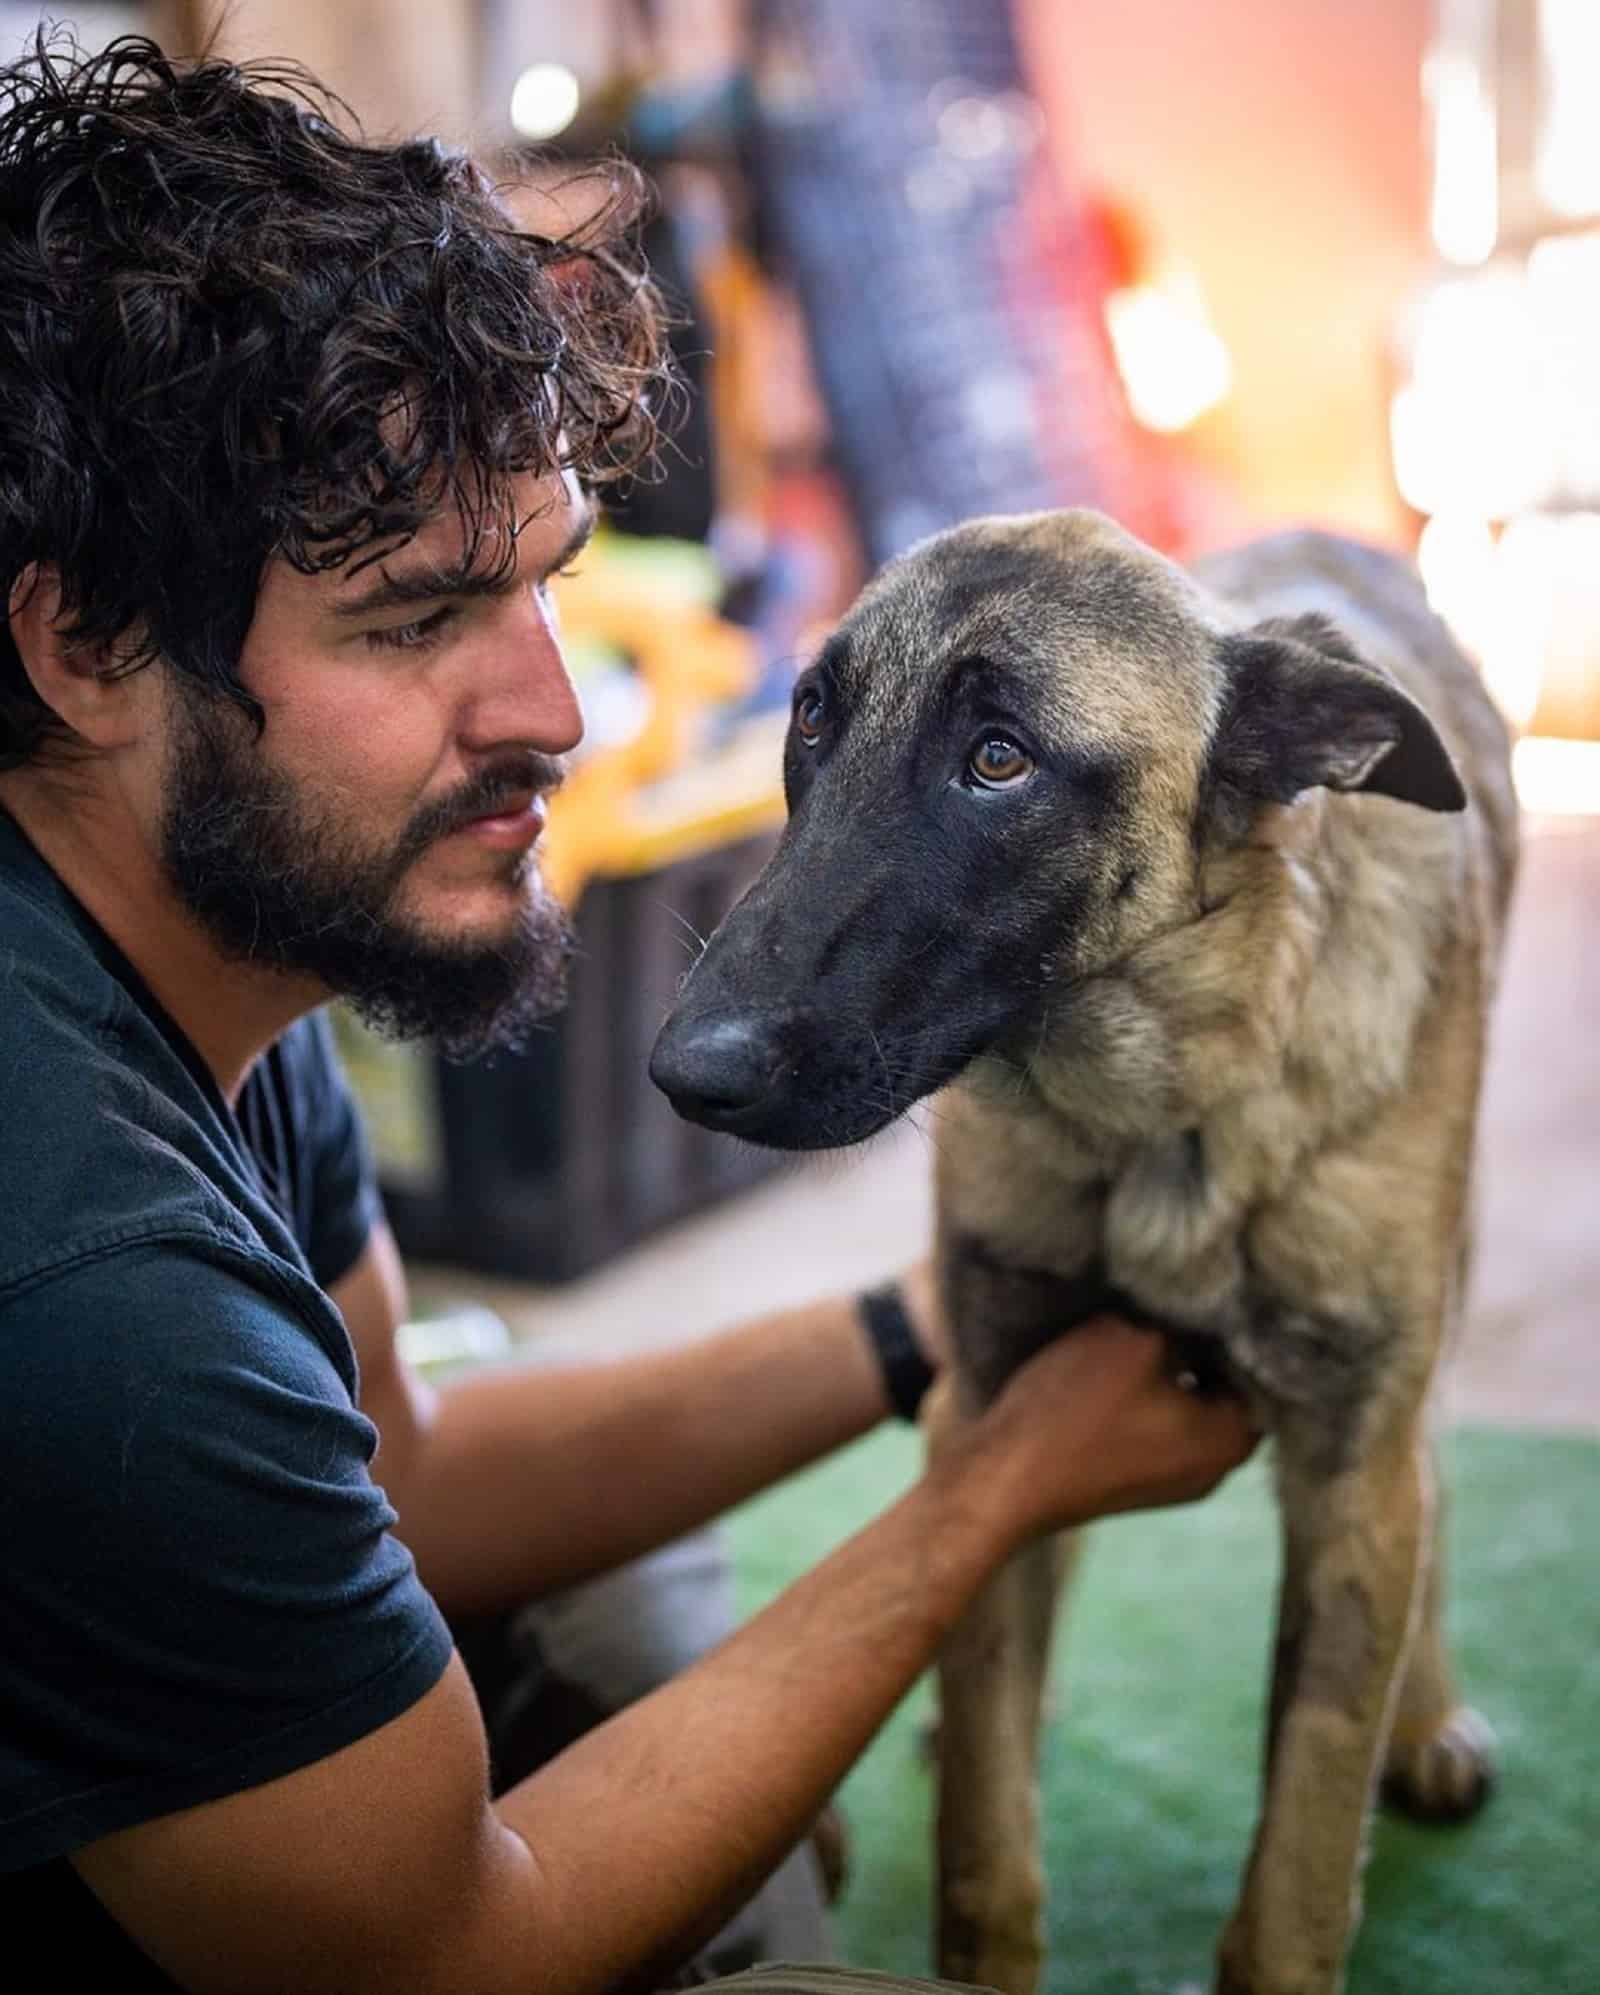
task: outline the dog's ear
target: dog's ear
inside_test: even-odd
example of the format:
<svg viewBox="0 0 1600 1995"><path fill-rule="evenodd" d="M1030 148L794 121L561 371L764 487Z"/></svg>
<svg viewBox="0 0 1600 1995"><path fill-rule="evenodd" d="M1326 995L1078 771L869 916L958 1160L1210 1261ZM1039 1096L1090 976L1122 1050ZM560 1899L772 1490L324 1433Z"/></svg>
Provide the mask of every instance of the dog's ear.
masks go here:
<svg viewBox="0 0 1600 1995"><path fill-rule="evenodd" d="M1210 752L1207 786L1213 808L1240 831L1262 803L1286 803L1313 786L1382 794L1440 812L1460 811L1467 795L1448 752L1425 712L1386 672L1364 660L1336 625L1319 614L1266 621L1220 640L1226 680L1223 708Z"/></svg>

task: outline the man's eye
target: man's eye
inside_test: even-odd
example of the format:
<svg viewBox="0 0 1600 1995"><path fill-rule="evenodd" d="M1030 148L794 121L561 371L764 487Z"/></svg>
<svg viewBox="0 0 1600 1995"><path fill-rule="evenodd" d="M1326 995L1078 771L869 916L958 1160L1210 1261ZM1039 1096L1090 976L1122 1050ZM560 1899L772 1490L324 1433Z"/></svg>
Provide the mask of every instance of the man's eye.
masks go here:
<svg viewBox="0 0 1600 1995"><path fill-rule="evenodd" d="M996 733L985 736L972 751L968 758L966 772L971 781L984 788L999 789L1014 787L1027 779L1033 772L1035 765L1031 756L1010 737Z"/></svg>
<svg viewBox="0 0 1600 1995"><path fill-rule="evenodd" d="M821 694L816 688L807 688L796 697L794 708L794 725L800 740L808 747L815 746L821 735L825 713L825 704Z"/></svg>
<svg viewBox="0 0 1600 1995"><path fill-rule="evenodd" d="M432 612L426 617L404 625L373 629L365 633L365 640L370 648L413 651L426 649L434 642L457 613L455 605L447 604Z"/></svg>

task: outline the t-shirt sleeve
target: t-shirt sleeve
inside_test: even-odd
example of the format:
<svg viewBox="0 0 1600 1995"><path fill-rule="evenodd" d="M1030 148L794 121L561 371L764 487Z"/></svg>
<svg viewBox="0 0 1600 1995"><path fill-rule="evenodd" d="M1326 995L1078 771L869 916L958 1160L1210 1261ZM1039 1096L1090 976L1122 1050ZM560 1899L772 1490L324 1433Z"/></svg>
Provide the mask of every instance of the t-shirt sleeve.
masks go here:
<svg viewBox="0 0 1600 1995"><path fill-rule="evenodd" d="M402 1714L438 1680L451 1653L451 1635L391 1528L395 1515L368 1473L376 1432L355 1408L330 1356L293 1304L198 1248L145 1244L81 1264L0 1303L0 1348L10 1396L0 1405L0 1510L7 1534L0 1593L0 1869L43 1862L122 1827L279 1777L336 1751Z"/></svg>
<svg viewBox="0 0 1600 1995"><path fill-rule="evenodd" d="M374 1224L382 1217L382 1204L370 1141L337 1051L332 1030L324 1012L302 1021L297 1107L310 1179L306 1234L302 1244L315 1279L326 1290L348 1272L362 1252Z"/></svg>

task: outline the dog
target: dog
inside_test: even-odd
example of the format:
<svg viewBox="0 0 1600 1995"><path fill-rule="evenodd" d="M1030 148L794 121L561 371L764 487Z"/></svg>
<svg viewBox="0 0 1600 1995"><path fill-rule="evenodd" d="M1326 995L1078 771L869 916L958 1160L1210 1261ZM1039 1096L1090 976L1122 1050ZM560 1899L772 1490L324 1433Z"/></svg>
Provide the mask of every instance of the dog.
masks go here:
<svg viewBox="0 0 1600 1995"><path fill-rule="evenodd" d="M756 1142L801 1149L853 1144L937 1091L935 1257L955 1353L945 1424L975 1415L1030 1352L1095 1311L1113 1309L1173 1333L1189 1383L1243 1392L1272 1438L1284 1550L1260 1819L1240 1899L1220 1944L1217 1986L1228 1995L1325 1995L1340 1988L1374 1791L1425 1818L1460 1819L1480 1806L1493 1781L1493 1735L1457 1694L1441 1631L1438 1505L1424 1413L1437 1358L1460 1311L1468 1259L1471 1163L1486 1027L1515 867L1517 822L1506 726L1403 560L1314 531L1280 534L1183 569L1092 512L970 521L911 549L875 578L797 681L784 761L789 821L767 869L710 940L655 1044L651 1074L683 1115ZM1034 1748L1061 1543L1029 1551L991 1588L941 1657L940 1968L945 1975L1030 1995L1041 1960Z"/></svg>

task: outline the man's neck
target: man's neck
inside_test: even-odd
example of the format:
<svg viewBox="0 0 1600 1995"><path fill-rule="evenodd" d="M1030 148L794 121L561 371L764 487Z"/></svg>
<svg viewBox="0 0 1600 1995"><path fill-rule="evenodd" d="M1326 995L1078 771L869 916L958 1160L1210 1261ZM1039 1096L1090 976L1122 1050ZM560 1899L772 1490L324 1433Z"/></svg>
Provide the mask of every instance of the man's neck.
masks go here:
<svg viewBox="0 0 1600 1995"><path fill-rule="evenodd" d="M327 994L313 979L292 979L223 957L199 924L177 903L149 840L118 800L106 794L87 772L26 768L0 774L0 800L51 869L133 965L163 1008L193 1046L231 1105L255 1061L292 1022L324 1000Z"/></svg>

